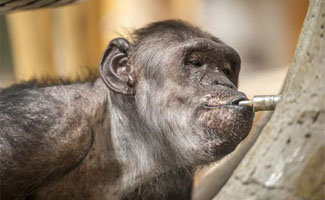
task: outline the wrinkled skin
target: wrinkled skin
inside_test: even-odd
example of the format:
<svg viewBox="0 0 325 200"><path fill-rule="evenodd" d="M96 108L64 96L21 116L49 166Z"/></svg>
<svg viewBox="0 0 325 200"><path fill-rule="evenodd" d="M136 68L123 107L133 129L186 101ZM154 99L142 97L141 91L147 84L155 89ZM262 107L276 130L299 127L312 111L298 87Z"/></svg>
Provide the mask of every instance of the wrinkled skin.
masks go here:
<svg viewBox="0 0 325 200"><path fill-rule="evenodd" d="M1 198L7 199L81 199L190 199L192 178L192 173L196 166L215 161L234 150L239 143L248 135L254 114L251 109L237 105L239 100L246 99L245 95L237 90L238 76L240 69L240 58L236 51L211 35L183 22L170 20L155 23L134 32L132 43L122 38L113 39L104 53L99 66L100 77L93 82L57 85L19 85L0 91L0 126Z"/></svg>

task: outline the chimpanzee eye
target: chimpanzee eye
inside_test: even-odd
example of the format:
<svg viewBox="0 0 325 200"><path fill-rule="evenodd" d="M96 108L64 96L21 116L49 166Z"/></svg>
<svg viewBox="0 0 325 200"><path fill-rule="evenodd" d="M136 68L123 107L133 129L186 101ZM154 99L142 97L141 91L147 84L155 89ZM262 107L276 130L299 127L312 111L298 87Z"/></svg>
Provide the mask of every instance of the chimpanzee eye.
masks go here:
<svg viewBox="0 0 325 200"><path fill-rule="evenodd" d="M230 74L230 70L228 69L224 69L222 70L224 74L229 75Z"/></svg>
<svg viewBox="0 0 325 200"><path fill-rule="evenodd" d="M193 67L201 67L204 63L203 64L202 59L200 53L196 52L193 52L185 58L185 64Z"/></svg>
<svg viewBox="0 0 325 200"><path fill-rule="evenodd" d="M192 59L188 62L192 65L197 66L202 66L202 62L198 59Z"/></svg>
<svg viewBox="0 0 325 200"><path fill-rule="evenodd" d="M225 75L229 75L231 71L231 64L227 62L227 63L224 64L224 68L222 70Z"/></svg>

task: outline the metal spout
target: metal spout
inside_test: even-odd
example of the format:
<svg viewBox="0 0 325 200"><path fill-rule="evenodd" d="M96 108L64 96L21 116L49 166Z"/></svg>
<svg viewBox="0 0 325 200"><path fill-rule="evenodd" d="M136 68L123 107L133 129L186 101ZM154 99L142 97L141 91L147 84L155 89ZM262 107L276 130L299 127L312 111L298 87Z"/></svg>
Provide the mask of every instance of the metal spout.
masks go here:
<svg viewBox="0 0 325 200"><path fill-rule="evenodd" d="M258 95L253 97L253 100L247 100L241 101L240 100L239 105L252 107L252 108L254 112L261 111L270 111L275 109L277 103L279 102L281 95Z"/></svg>

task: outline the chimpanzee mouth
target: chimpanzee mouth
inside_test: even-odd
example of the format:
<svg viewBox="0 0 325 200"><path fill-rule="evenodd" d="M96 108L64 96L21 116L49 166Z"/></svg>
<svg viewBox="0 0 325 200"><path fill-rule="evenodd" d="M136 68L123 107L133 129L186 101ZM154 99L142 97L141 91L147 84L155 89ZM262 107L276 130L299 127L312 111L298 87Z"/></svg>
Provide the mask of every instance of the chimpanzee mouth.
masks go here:
<svg viewBox="0 0 325 200"><path fill-rule="evenodd" d="M234 97L236 98L229 99L226 103L220 104L211 102L207 103L206 103L202 106L206 108L210 108L227 107L232 107L236 108L241 107L239 104L239 102L244 100L248 100L247 98L243 97Z"/></svg>
<svg viewBox="0 0 325 200"><path fill-rule="evenodd" d="M202 140L206 147L205 151L210 153L214 158L218 157L223 156L233 151L240 142L245 139L249 132L251 128L252 123L254 116L254 112L250 107L246 106L242 106L238 105L240 101L248 99L247 98L238 96L227 100L228 101L221 101L217 99L213 99L203 103L201 109L198 109L197 115L194 117L197 117L198 126L202 128L203 132L200 136Z"/></svg>

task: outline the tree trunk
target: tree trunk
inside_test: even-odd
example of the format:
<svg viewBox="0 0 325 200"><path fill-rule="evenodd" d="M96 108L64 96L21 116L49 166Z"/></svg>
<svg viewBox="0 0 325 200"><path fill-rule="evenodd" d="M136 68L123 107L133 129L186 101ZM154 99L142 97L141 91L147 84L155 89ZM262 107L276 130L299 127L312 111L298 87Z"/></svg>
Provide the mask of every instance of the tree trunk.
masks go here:
<svg viewBox="0 0 325 200"><path fill-rule="evenodd" d="M250 150L229 180L213 200L228 200L247 199L251 200L270 199L301 200L308 199L323 200L325 197L325 139L324 135L325 121L325 93L324 89L325 53L324 33L325 27L325 0L310 0L309 7L298 43L294 60L288 74L286 82L283 89L282 98L273 114L272 118L263 130L257 141Z"/></svg>

